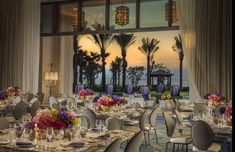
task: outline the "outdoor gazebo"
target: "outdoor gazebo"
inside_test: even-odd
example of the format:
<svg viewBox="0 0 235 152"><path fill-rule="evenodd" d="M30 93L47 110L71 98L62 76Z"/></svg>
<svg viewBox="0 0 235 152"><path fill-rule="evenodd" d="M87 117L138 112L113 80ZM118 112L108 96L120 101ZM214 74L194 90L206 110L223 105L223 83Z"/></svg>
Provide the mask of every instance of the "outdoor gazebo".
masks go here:
<svg viewBox="0 0 235 152"><path fill-rule="evenodd" d="M167 69L166 70L160 69L156 71L154 71L151 73L150 74L151 80L151 84L153 84L153 78L155 78L156 76L157 80L157 85L161 83L164 84L165 78L167 79L167 85L171 85L171 77L175 74L171 73L171 71Z"/></svg>

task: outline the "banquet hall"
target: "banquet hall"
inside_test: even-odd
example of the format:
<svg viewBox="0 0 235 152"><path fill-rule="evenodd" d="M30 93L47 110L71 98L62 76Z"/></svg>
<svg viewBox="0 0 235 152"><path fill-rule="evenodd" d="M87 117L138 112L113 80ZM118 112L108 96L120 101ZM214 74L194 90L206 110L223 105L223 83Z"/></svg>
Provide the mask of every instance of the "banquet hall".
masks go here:
<svg viewBox="0 0 235 152"><path fill-rule="evenodd" d="M202 151L219 152L232 152L233 147L232 140L232 90L232 0L0 0L0 103L0 152L50 152L59 151L94 152L169 152L173 151L182 152Z"/></svg>

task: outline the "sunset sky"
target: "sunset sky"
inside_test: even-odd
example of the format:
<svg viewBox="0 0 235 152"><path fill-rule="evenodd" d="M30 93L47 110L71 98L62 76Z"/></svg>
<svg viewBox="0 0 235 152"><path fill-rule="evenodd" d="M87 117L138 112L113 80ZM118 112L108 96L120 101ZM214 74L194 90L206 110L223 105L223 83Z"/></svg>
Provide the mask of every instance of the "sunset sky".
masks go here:
<svg viewBox="0 0 235 152"><path fill-rule="evenodd" d="M175 31L169 31L149 32L139 32L134 34L136 37L136 42L131 46L127 49L127 56L128 66L130 66L141 65L146 66L146 58L138 49L138 47L142 44L141 40L143 37L156 38L160 41L159 45L159 49L155 54L154 58L155 62L159 63L163 63L166 66L171 69L174 68L178 68L179 66L178 54L171 49L175 42L174 37L175 35L176 37L179 33L178 29ZM88 36L82 36L79 41L79 44L84 50L96 52L100 53L100 50ZM110 62L114 60L116 56L117 56L121 57L121 53L120 48L116 43L112 43L108 48L107 50L110 54L110 55L107 59L107 68L109 68Z"/></svg>

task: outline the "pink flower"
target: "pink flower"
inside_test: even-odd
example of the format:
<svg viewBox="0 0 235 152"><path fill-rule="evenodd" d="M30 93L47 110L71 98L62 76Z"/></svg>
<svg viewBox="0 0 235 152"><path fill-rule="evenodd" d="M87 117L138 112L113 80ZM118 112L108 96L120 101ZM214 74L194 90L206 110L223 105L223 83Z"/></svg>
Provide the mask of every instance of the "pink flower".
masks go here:
<svg viewBox="0 0 235 152"><path fill-rule="evenodd" d="M228 105L226 108L224 115L225 114L227 116L232 116L232 105Z"/></svg>
<svg viewBox="0 0 235 152"><path fill-rule="evenodd" d="M83 89L79 91L79 96L84 96L88 95L86 90L84 89Z"/></svg>
<svg viewBox="0 0 235 152"><path fill-rule="evenodd" d="M219 93L216 93L212 94L206 94L204 97L205 99L210 100L213 102L218 103L220 104L224 102L225 98L226 97L221 96L221 94Z"/></svg>
<svg viewBox="0 0 235 152"><path fill-rule="evenodd" d="M51 127L51 125L53 122L54 121L55 121L53 118L51 113L49 109L44 109L42 110L38 110L32 121L36 124L38 125L36 126L40 129L43 129L49 127Z"/></svg>

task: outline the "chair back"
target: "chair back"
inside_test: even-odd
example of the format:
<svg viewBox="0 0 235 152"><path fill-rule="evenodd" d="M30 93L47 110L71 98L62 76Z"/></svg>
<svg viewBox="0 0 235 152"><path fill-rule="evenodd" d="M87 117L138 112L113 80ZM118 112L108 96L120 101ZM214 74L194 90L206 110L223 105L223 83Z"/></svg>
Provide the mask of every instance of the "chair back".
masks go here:
<svg viewBox="0 0 235 152"><path fill-rule="evenodd" d="M219 105L215 107L214 114L215 116L219 116L223 114L224 114L224 113L226 109L225 105Z"/></svg>
<svg viewBox="0 0 235 152"><path fill-rule="evenodd" d="M176 108L176 104L173 99L170 99L170 102L172 109L173 112Z"/></svg>
<svg viewBox="0 0 235 152"><path fill-rule="evenodd" d="M83 113L83 115L87 117L89 120L90 124L90 128L95 128L96 124L96 114L94 113L95 112L90 109L85 109Z"/></svg>
<svg viewBox="0 0 235 152"><path fill-rule="evenodd" d="M74 99L75 98L69 97L67 99L67 103L66 103L69 108L70 106L70 104L74 104L75 106L76 102Z"/></svg>
<svg viewBox="0 0 235 152"><path fill-rule="evenodd" d="M149 124L152 126L150 127L155 127L156 125L157 116L160 110L158 107L153 110L152 111L150 114L149 119Z"/></svg>
<svg viewBox="0 0 235 152"><path fill-rule="evenodd" d="M204 121L199 120L194 123L193 124L191 129L191 133L194 146L198 147L197 148L197 149L202 150L206 150L212 145L214 138L214 134L212 128Z"/></svg>
<svg viewBox="0 0 235 152"><path fill-rule="evenodd" d="M194 106L193 110L193 114L196 115L201 114L207 112L207 108L205 104L201 103L198 103Z"/></svg>
<svg viewBox="0 0 235 152"><path fill-rule="evenodd" d="M109 118L111 119L107 119L107 129L110 130L121 130L122 129L122 125L120 120L116 118Z"/></svg>
<svg viewBox="0 0 235 152"><path fill-rule="evenodd" d="M180 125L183 121L183 118L178 110L175 110L174 112L176 116L178 122Z"/></svg>
<svg viewBox="0 0 235 152"><path fill-rule="evenodd" d="M140 103L136 102L133 102L133 106L136 108L141 108L141 107Z"/></svg>
<svg viewBox="0 0 235 152"><path fill-rule="evenodd" d="M172 137L173 133L174 133L174 129L175 127L174 122L170 115L169 116L169 112L163 112L163 117L165 121L166 128L167 134L168 137Z"/></svg>
<svg viewBox="0 0 235 152"><path fill-rule="evenodd" d="M34 102L38 101L38 98L34 97L28 102L31 107Z"/></svg>
<svg viewBox="0 0 235 152"><path fill-rule="evenodd" d="M41 102L38 100L32 104L30 108L31 115L33 118L36 114L37 110L41 108Z"/></svg>
<svg viewBox="0 0 235 152"><path fill-rule="evenodd" d="M135 134L127 144L125 149L124 152L139 152L139 150L141 143L143 139L143 131L139 131L139 132Z"/></svg>
<svg viewBox="0 0 235 152"><path fill-rule="evenodd" d="M59 110L60 108L59 104L57 103L52 103L51 107L49 108Z"/></svg>
<svg viewBox="0 0 235 152"><path fill-rule="evenodd" d="M18 120L22 117L22 115L26 113L26 108L29 107L27 103L26 105L26 103L22 101L18 103L13 110L13 113L12 114L15 119Z"/></svg>
<svg viewBox="0 0 235 152"><path fill-rule="evenodd" d="M0 130L2 130L8 128L9 128L10 124L10 122L4 117L0 117Z"/></svg>
<svg viewBox="0 0 235 152"><path fill-rule="evenodd" d="M21 97L17 97L13 100L12 104L15 105L19 104L18 103L22 101Z"/></svg>
<svg viewBox="0 0 235 152"><path fill-rule="evenodd" d="M54 97L52 96L50 96L49 99L49 105L52 110L52 107L53 109L52 104L59 104L58 100Z"/></svg>
<svg viewBox="0 0 235 152"><path fill-rule="evenodd" d="M179 110L181 105L178 99L172 99L175 101L176 109Z"/></svg>
<svg viewBox="0 0 235 152"><path fill-rule="evenodd" d="M85 116L80 116L80 120L81 120L80 126L85 128L88 129L90 128L90 123L89 119Z"/></svg>
<svg viewBox="0 0 235 152"><path fill-rule="evenodd" d="M41 103L42 105L44 98L44 93L40 92L39 92L36 94L37 98Z"/></svg>
<svg viewBox="0 0 235 152"><path fill-rule="evenodd" d="M25 101L29 102L34 98L34 94L33 93L29 93L27 96L27 100Z"/></svg>
<svg viewBox="0 0 235 152"><path fill-rule="evenodd" d="M139 126L141 130L144 130L145 128L145 123L147 122L145 122L147 117L148 111L148 109L146 109L142 114L139 119Z"/></svg>
<svg viewBox="0 0 235 152"><path fill-rule="evenodd" d="M120 152L120 150L121 138L118 138L112 142L104 151L105 152Z"/></svg>

